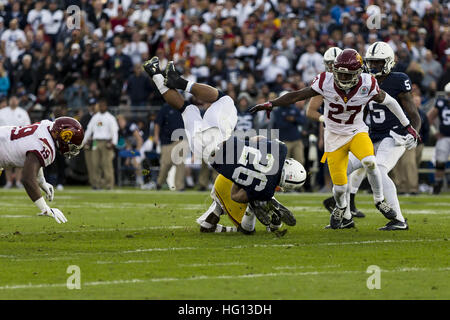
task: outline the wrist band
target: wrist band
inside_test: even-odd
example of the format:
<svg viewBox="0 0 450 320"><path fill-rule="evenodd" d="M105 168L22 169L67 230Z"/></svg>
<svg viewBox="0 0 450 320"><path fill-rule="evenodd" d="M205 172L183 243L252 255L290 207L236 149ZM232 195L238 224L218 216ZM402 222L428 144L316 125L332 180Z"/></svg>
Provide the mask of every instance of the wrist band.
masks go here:
<svg viewBox="0 0 450 320"><path fill-rule="evenodd" d="M40 209L41 212L47 211L48 206L45 201L43 197L40 198L34 202L36 206Z"/></svg>

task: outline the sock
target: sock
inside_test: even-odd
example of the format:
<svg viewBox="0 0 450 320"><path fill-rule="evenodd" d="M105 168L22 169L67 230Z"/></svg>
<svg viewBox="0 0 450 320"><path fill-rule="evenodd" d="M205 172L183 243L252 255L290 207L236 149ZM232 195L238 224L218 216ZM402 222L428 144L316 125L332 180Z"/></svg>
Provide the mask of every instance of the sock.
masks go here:
<svg viewBox="0 0 450 320"><path fill-rule="evenodd" d="M164 76L161 74L157 74L153 76L152 79L157 87L159 91L161 94L162 95L170 89L164 85Z"/></svg>
<svg viewBox="0 0 450 320"><path fill-rule="evenodd" d="M367 176L373 193L374 203L378 203L384 200L383 189L382 181L380 172L378 166L376 165L376 161L375 156L368 156L361 160L362 163L367 172Z"/></svg>
<svg viewBox="0 0 450 320"><path fill-rule="evenodd" d="M381 174L383 186L383 190L386 201L395 211L397 215L396 219L400 221L405 222L405 220L401 212L401 210L397 194L397 190L395 185L391 178L388 175L388 170L387 168L383 166L379 166L379 169Z"/></svg>
<svg viewBox="0 0 450 320"><path fill-rule="evenodd" d="M242 219L241 224L242 229L251 232L255 229L256 220L256 216L250 210L248 206L247 209Z"/></svg>
<svg viewBox="0 0 450 320"><path fill-rule="evenodd" d="M336 204L339 208L343 208L347 207L347 197L346 193L347 189L347 184L343 185L334 185L333 188L333 195L336 202Z"/></svg>
<svg viewBox="0 0 450 320"><path fill-rule="evenodd" d="M355 202L355 198L356 194L355 193L351 193L350 191L350 207L353 211L354 210L356 209Z"/></svg>
<svg viewBox="0 0 450 320"><path fill-rule="evenodd" d="M360 168L353 172L351 174L349 178L350 182L350 193L356 194L362 182L366 176L366 171L364 168Z"/></svg>

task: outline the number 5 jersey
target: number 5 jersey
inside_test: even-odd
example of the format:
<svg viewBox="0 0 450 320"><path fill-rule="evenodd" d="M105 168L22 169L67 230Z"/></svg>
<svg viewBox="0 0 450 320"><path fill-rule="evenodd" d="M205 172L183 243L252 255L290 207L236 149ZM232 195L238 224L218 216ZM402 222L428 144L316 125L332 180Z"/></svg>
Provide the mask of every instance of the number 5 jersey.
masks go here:
<svg viewBox="0 0 450 320"><path fill-rule="evenodd" d="M21 127L7 126L0 127L0 168L15 167L23 167L28 153L34 153L40 162L42 167L45 167L51 164L55 158L55 144L50 132L54 122L44 120L39 123L35 123L30 125Z"/></svg>
<svg viewBox="0 0 450 320"><path fill-rule="evenodd" d="M368 128L363 119L363 109L380 91L376 78L366 73L361 73L358 83L352 88L347 91L338 88L335 83L333 74L329 72L323 72L316 77L311 84L311 88L322 96L324 100L324 115L325 129L324 134L325 148L325 152L332 152L338 149L352 140L353 136L361 132L368 132Z"/></svg>

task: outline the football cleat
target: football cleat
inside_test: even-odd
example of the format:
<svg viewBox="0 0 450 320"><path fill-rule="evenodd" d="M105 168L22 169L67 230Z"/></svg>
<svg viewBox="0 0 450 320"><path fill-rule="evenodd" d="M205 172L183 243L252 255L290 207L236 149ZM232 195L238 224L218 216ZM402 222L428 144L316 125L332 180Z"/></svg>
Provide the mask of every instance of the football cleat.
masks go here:
<svg viewBox="0 0 450 320"><path fill-rule="evenodd" d="M386 218L390 220L395 219L397 214L396 213L389 204L387 204L385 200L384 200L377 203L376 202L376 207Z"/></svg>
<svg viewBox="0 0 450 320"><path fill-rule="evenodd" d="M267 226L268 231L273 232L274 232L280 229L282 225L282 222L280 217L277 213L273 213L272 216L271 221L268 227Z"/></svg>
<svg viewBox="0 0 450 320"><path fill-rule="evenodd" d="M270 201L271 208L279 217L282 222L286 223L286 225L291 226L295 226L296 224L296 219L292 212L287 208L284 206L273 197Z"/></svg>
<svg viewBox="0 0 450 320"><path fill-rule="evenodd" d="M254 213L256 217L263 225L268 226L270 225L272 212L271 207L272 207L268 201L253 201L248 204L250 210Z"/></svg>
<svg viewBox="0 0 450 320"><path fill-rule="evenodd" d="M336 205L336 201L335 201L334 197L330 197L326 199L323 202L324 207L328 210L330 214L331 214Z"/></svg>
<svg viewBox="0 0 450 320"><path fill-rule="evenodd" d="M378 229L379 230L387 231L404 230L408 230L409 228L408 223L407 225L407 221L405 218L405 222L400 221L396 219L392 219L394 220L389 221L385 226Z"/></svg>
<svg viewBox="0 0 450 320"><path fill-rule="evenodd" d="M351 208L351 213L353 217L360 218L364 218L365 216L365 214L356 208Z"/></svg>
<svg viewBox="0 0 450 320"><path fill-rule="evenodd" d="M173 61L170 61L167 65L164 74L164 85L168 87L168 88L175 89L185 90L187 85L188 81L182 78L180 74L176 69Z"/></svg>
<svg viewBox="0 0 450 320"><path fill-rule="evenodd" d="M342 208L340 208L337 206L335 206L330 216L330 227L333 229L339 229L343 221L343 216L346 210L346 207Z"/></svg>
<svg viewBox="0 0 450 320"><path fill-rule="evenodd" d="M342 222L338 228L333 228L336 229L345 229L354 228L355 226L355 224L352 218L351 219L347 219L343 218ZM325 229L333 229L330 224L325 227Z"/></svg>
<svg viewBox="0 0 450 320"><path fill-rule="evenodd" d="M433 187L433 194L436 195L440 194L441 192L442 187L443 185L443 181L439 181L438 183L437 181Z"/></svg>
<svg viewBox="0 0 450 320"><path fill-rule="evenodd" d="M253 235L255 233L255 229L251 230L253 231L248 231L242 228L240 224L237 228L237 231L242 233L246 235Z"/></svg>
<svg viewBox="0 0 450 320"><path fill-rule="evenodd" d="M143 68L144 70L150 77L151 79L154 75L158 74L162 74L159 64L159 58L156 56L155 56L148 60L143 64Z"/></svg>

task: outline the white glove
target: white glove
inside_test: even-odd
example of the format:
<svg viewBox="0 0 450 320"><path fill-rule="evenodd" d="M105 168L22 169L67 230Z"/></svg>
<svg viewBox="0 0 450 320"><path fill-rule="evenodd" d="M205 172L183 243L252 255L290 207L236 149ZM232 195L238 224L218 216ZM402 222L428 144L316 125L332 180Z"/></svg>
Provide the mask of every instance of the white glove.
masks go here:
<svg viewBox="0 0 450 320"><path fill-rule="evenodd" d="M41 189L46 193L46 199L49 201L53 201L54 195L54 189L53 185L46 182L44 182L41 186L40 184Z"/></svg>
<svg viewBox="0 0 450 320"><path fill-rule="evenodd" d="M56 221L58 224L67 222L67 220L66 218L60 210L56 208L50 208L48 207L47 209L37 215L42 216L46 216L53 217Z"/></svg>
<svg viewBox="0 0 450 320"><path fill-rule="evenodd" d="M405 138L405 146L406 150L410 150L417 147L417 140L411 134L407 134Z"/></svg>

